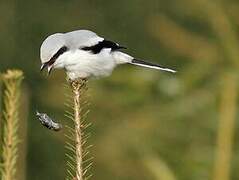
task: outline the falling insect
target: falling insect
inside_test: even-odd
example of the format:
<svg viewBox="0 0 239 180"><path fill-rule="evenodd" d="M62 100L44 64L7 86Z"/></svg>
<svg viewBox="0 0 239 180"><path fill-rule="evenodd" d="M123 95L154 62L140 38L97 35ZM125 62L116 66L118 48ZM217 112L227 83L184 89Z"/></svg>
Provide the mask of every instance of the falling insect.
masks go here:
<svg viewBox="0 0 239 180"><path fill-rule="evenodd" d="M38 119L42 125L46 127L51 130L58 131L61 129L62 129L62 125L53 121L46 113L41 113L37 111L36 114L36 115L38 118Z"/></svg>

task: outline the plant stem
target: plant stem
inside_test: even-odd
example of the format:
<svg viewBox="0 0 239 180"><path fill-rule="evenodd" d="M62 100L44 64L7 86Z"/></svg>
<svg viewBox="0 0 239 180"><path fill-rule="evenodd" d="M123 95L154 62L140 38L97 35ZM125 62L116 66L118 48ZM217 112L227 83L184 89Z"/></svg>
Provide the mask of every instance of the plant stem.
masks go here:
<svg viewBox="0 0 239 180"><path fill-rule="evenodd" d="M82 111L81 103L82 89L86 84L86 80L82 79L78 79L71 82L71 85L74 97L74 114L75 132L75 137L76 145L75 143L76 149L76 180L83 180L83 166L82 168L83 160L83 156L82 131L82 124L81 109Z"/></svg>
<svg viewBox="0 0 239 180"><path fill-rule="evenodd" d="M4 91L4 100L3 123L3 143L2 152L1 175L1 179L4 180L13 180L16 178L15 176L17 168L16 169L16 164L18 153L18 145L19 139L18 130L19 124L18 117L19 119L18 112L19 101L20 91L20 84L23 78L23 73L20 71L14 70L10 70L3 74L2 77L3 83L5 88Z"/></svg>
<svg viewBox="0 0 239 180"><path fill-rule="evenodd" d="M236 109L237 101L236 101L238 96L237 93L237 77L233 74L229 74L224 77L223 81L223 85L221 95L221 99L219 116L218 129L217 145L216 154L214 168L214 177L212 177L216 180L229 180L230 178L231 161L232 153L233 139L235 131Z"/></svg>

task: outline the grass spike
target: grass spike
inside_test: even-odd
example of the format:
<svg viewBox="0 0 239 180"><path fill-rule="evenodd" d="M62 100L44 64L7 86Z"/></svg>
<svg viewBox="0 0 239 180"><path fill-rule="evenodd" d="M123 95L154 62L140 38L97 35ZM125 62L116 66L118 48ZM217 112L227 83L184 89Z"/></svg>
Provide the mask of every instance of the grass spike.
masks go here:
<svg viewBox="0 0 239 180"><path fill-rule="evenodd" d="M18 137L18 118L19 120L18 112L20 93L20 86L23 79L23 75L22 71L16 70L8 70L7 72L1 75L1 79L3 82L4 87L4 91L3 95L4 95L3 101L4 105L3 116L3 132L2 155L2 159L0 168L1 174L1 179L4 180L15 180L16 178L16 170L17 154L18 150L17 146L19 142Z"/></svg>
<svg viewBox="0 0 239 180"><path fill-rule="evenodd" d="M91 136L86 132L83 131L90 126L90 123L86 123L86 117L89 112L88 108L89 104L87 100L87 96L85 92L87 91L87 81L83 79L78 79L70 82L70 86L65 87L68 92L70 92L69 89L71 89L71 96L67 96L68 100L65 106L69 109L65 112L65 116L73 122L72 126L67 126L67 133L66 138L67 136L66 148L69 152L66 154L67 160L67 165L68 179L80 180L84 180L87 178L88 170L86 171L84 170L89 169L89 165L91 166L92 162L86 166L87 162L89 162L94 158L89 158L85 160L84 159L89 153L89 151L85 151L85 147L87 143L87 139Z"/></svg>

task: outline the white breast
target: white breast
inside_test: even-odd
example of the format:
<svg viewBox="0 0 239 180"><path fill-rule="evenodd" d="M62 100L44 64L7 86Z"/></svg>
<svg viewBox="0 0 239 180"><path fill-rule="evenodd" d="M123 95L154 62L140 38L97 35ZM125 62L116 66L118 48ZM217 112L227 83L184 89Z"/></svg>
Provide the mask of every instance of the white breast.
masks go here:
<svg viewBox="0 0 239 180"><path fill-rule="evenodd" d="M115 59L113 57L110 49L104 49L98 54L94 54L88 51L84 51L79 49L75 50L72 50L65 53L61 56L59 58L54 66L56 68L65 68L68 76L71 79L81 78L96 77L106 76L110 75L112 71L116 65Z"/></svg>

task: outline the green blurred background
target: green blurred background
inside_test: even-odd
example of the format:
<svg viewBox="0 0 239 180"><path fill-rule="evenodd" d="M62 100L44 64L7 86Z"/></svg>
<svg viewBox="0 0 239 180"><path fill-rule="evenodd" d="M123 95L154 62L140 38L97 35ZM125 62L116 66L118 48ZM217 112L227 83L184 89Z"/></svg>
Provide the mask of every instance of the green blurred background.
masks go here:
<svg viewBox="0 0 239 180"><path fill-rule="evenodd" d="M39 72L40 63L39 50L42 41L49 35L56 32L65 32L78 29L89 29L105 37L128 47L127 52L136 57L149 60L177 70L178 74L174 74L125 65L121 66L115 70L112 76L97 80L91 80L89 84L90 105L91 112L88 117L88 121L92 122L90 144L94 145L90 152L94 158L93 175L92 179L103 180L219 180L239 179L239 144L237 140L239 124L237 122L238 100L239 32L239 4L238 0L130 0L113 1L109 0L51 0L34 1L30 0L0 0L0 71L4 72L7 68L18 68L24 70L25 78L23 90L23 102L21 108L21 136L22 136L19 179L36 180L59 180L64 179L66 173L65 166L64 130L56 133L48 130L40 125L35 116L35 110L45 112L64 124L68 124L67 119L64 115L66 97L64 93L65 73L60 70L55 71L48 77Z"/></svg>

